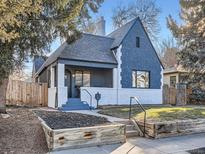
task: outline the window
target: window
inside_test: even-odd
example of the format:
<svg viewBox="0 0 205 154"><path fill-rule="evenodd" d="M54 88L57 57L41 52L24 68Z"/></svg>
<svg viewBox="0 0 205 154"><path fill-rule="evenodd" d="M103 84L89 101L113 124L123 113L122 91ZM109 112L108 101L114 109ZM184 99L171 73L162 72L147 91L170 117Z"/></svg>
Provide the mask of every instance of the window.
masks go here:
<svg viewBox="0 0 205 154"><path fill-rule="evenodd" d="M149 71L132 71L132 87L141 88L148 88L150 87L149 83L150 75Z"/></svg>
<svg viewBox="0 0 205 154"><path fill-rule="evenodd" d="M136 37L136 47L139 48L140 46L140 38L138 37Z"/></svg>
<svg viewBox="0 0 205 154"><path fill-rule="evenodd" d="M175 87L176 85L176 76L170 76L170 87Z"/></svg>
<svg viewBox="0 0 205 154"><path fill-rule="evenodd" d="M75 86L80 87L84 86L85 87L89 87L90 85L90 72L88 71L76 71L75 74Z"/></svg>
<svg viewBox="0 0 205 154"><path fill-rule="evenodd" d="M83 86L86 87L90 87L90 72L88 71L83 71Z"/></svg>

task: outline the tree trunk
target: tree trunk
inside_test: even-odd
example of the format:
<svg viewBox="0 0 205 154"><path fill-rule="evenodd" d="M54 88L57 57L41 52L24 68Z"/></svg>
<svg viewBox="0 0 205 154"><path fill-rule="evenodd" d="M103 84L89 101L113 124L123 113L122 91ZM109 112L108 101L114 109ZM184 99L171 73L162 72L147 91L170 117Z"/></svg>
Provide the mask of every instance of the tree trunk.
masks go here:
<svg viewBox="0 0 205 154"><path fill-rule="evenodd" d="M6 113L6 94L8 83L8 79L4 79L6 80L3 80L2 84L0 86L0 113Z"/></svg>

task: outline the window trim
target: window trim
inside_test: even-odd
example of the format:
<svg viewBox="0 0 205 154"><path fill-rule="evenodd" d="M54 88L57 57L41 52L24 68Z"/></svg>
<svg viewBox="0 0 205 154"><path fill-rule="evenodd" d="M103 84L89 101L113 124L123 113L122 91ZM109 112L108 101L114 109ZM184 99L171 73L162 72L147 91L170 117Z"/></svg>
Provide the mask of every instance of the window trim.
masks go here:
<svg viewBox="0 0 205 154"><path fill-rule="evenodd" d="M148 72L149 76L148 87L136 87L138 86L134 87L133 86L133 85L130 87L137 89L150 89L151 86L150 85L151 81L150 83L151 75L151 71L147 70L139 70L133 69L131 73L131 78L133 82L132 73L135 72L140 71L144 72ZM136 80L137 82L137 79Z"/></svg>

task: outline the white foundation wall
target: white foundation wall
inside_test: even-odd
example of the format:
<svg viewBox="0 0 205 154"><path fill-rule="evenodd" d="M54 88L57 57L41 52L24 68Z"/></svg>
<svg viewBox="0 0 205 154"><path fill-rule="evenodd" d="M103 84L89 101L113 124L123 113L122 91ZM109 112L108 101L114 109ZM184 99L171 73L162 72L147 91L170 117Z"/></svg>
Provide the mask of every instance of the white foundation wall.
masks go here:
<svg viewBox="0 0 205 154"><path fill-rule="evenodd" d="M62 107L62 105L66 103L68 98L67 97L67 87L58 87L58 107Z"/></svg>
<svg viewBox="0 0 205 154"><path fill-rule="evenodd" d="M55 107L56 93L56 88L54 87L52 88L48 88L48 107L56 108Z"/></svg>
<svg viewBox="0 0 205 154"><path fill-rule="evenodd" d="M87 89L90 93L92 96L92 106L95 107L97 106L97 102L95 98L95 95L98 91L101 95L101 98L99 102L99 105L128 105L130 102L130 97L137 97L139 100L141 104L162 104L162 89L143 89L125 88L119 88L121 89L113 88L107 88L89 87L81 87L81 100L90 103L90 98L86 91L82 90L85 89Z"/></svg>

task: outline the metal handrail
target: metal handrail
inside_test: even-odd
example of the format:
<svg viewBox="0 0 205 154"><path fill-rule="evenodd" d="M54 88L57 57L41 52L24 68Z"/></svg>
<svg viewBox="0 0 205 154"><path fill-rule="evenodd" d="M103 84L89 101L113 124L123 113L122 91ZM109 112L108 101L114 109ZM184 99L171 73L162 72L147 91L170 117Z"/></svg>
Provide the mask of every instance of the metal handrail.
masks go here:
<svg viewBox="0 0 205 154"><path fill-rule="evenodd" d="M86 89L82 89L82 91L86 91L87 93L90 97L90 109L92 109L92 96L90 92Z"/></svg>
<svg viewBox="0 0 205 154"><path fill-rule="evenodd" d="M129 115L129 119L131 119L132 103L133 98L134 99L140 107L140 108L144 113L144 128L143 135L145 138L146 128L145 130L146 120L146 111L142 105L140 103L137 97L130 97L130 104Z"/></svg>

